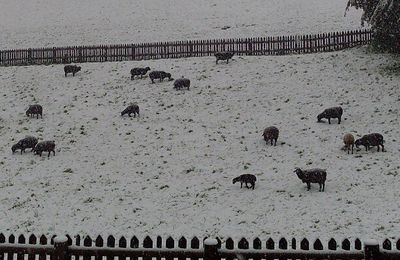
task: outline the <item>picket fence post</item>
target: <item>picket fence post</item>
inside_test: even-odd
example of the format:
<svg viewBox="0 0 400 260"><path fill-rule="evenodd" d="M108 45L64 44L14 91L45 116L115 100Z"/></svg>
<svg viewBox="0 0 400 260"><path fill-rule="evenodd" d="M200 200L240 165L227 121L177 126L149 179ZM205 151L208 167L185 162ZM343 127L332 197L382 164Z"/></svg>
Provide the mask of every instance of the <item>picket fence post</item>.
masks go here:
<svg viewBox="0 0 400 260"><path fill-rule="evenodd" d="M207 238L204 242L204 260L220 260L220 258L218 252L218 241L217 239L213 239Z"/></svg>
<svg viewBox="0 0 400 260"><path fill-rule="evenodd" d="M365 260L379 260L381 259L380 255L379 242L373 239L371 239L369 240L364 241L364 252Z"/></svg>
<svg viewBox="0 0 400 260"><path fill-rule="evenodd" d="M56 260L67 260L68 258L68 238L65 236L58 236L54 238L54 254L53 259Z"/></svg>

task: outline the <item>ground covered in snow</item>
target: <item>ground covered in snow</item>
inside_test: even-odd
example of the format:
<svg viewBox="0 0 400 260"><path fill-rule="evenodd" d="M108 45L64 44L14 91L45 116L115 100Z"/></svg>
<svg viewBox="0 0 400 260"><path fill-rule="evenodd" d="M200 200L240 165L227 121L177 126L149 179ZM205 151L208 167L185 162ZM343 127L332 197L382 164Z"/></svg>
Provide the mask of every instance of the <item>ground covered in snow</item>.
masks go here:
<svg viewBox="0 0 400 260"><path fill-rule="evenodd" d="M235 57L229 64L216 64L213 57L133 62L82 64L83 70L74 77L64 77L63 65L1 68L0 159L2 170L0 177L0 227L2 232L26 233L111 234L161 235L259 237L295 236L380 238L398 235L400 231L399 200L400 146L398 77L385 74L382 69L393 62L390 56L367 53L365 47L334 53L294 56ZM130 81L129 70L134 66L146 66L170 72L176 78L184 75L192 80L191 91L174 91L169 81L152 84L148 78ZM361 151L349 155L342 150L342 136L349 131L357 137L372 132L383 133L387 152ZM23 155L11 153L11 145L26 135L35 135L41 140L56 140L56 157L38 157L29 152ZM315 184L309 192L293 172L295 167L310 168L319 167L328 169L326 192L319 193ZM342 124L317 123L316 115L325 108L339 105L345 110ZM255 190L240 189L239 184L232 185L232 178L244 173L256 174L258 180ZM273 125L281 129L277 147L266 145L261 136L264 128ZM43 120L24 116L27 105L40 102L44 108ZM120 113L130 102L137 102L142 110L140 118L121 117Z"/></svg>
<svg viewBox="0 0 400 260"><path fill-rule="evenodd" d="M73 45L84 45L151 42L197 39L231 38L246 37L260 37L278 35L302 34L349 30L360 28L360 12L353 9L344 17L347 0L196 0L120 0L116 1L104 0L0 0L0 50L19 48L34 48Z"/></svg>

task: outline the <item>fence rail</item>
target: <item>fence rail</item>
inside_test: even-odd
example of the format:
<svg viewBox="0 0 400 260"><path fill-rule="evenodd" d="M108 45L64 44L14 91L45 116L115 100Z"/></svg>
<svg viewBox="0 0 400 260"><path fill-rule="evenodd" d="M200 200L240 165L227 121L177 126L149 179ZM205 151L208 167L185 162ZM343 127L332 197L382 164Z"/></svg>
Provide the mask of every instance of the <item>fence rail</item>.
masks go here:
<svg viewBox="0 0 400 260"><path fill-rule="evenodd" d="M370 43L373 36L371 30L358 30L308 35L282 36L251 38L229 39L201 40L148 43L117 45L77 46L31 49L26 49L6 50L0 51L0 66L14 66L21 65L75 63L137 60L160 59L191 57L210 56L219 51L231 51L238 55L281 55L336 51Z"/></svg>
<svg viewBox="0 0 400 260"><path fill-rule="evenodd" d="M325 247L318 238L312 243L306 239L298 240L294 239L288 240L284 238L275 241L270 238L266 241L261 241L258 237L251 241L244 238L236 242L230 238L223 241L219 239L199 239L195 237L189 240L182 236L178 241L170 237L164 240L160 235L154 239L146 237L141 241L135 236L130 239L122 237L118 240L111 236L103 239L100 235L94 241L90 237L70 236L53 237L49 239L43 235L39 237L31 234L26 240L24 235L20 235L17 240L13 234L7 238L0 233L0 260L104 260L114 260L117 256L119 260L159 260L163 259L168 260L184 260L188 259L197 260L202 259L219 260L223 259L228 260L246 260L251 259L255 260L268 259L383 259L391 260L400 259L400 240L394 241L387 239L381 244L375 241L367 241L363 243L358 238L352 241L345 239L340 243L331 238Z"/></svg>

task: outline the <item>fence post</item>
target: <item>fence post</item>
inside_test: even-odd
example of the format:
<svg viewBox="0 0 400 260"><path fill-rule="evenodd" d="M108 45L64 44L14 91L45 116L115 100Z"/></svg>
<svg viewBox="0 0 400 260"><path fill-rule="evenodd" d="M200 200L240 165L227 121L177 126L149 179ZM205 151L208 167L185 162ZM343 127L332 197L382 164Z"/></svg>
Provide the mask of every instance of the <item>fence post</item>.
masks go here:
<svg viewBox="0 0 400 260"><path fill-rule="evenodd" d="M365 260L375 260L380 259L379 243L375 240L371 239L372 240L368 240L364 241L364 254Z"/></svg>
<svg viewBox="0 0 400 260"><path fill-rule="evenodd" d="M54 255L53 259L56 260L67 260L68 246L68 238L65 236L58 236L54 238Z"/></svg>
<svg viewBox="0 0 400 260"><path fill-rule="evenodd" d="M207 238L204 242L204 259L207 260L218 260L220 259L218 253L218 241L217 239L213 239Z"/></svg>

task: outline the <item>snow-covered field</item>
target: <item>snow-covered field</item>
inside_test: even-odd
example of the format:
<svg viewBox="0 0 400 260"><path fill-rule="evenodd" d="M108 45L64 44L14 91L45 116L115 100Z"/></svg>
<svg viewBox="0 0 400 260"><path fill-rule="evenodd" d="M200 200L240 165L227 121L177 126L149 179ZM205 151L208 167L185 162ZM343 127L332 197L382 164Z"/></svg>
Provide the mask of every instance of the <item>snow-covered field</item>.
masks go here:
<svg viewBox="0 0 400 260"><path fill-rule="evenodd" d="M0 163L3 171L0 177L0 231L20 233L119 234L192 236L211 235L241 237L295 236L380 238L398 235L400 230L399 199L400 148L398 79L382 75L381 68L392 62L390 56L367 54L363 48L333 53L297 56L261 57L235 57L233 61L216 65L213 57L135 62L81 64L84 70L73 77L64 77L62 65L1 68L0 72L1 96ZM172 82L151 84L148 78L130 81L129 68L147 65L154 69L170 71L175 78L185 75L193 81L191 91L172 90ZM366 133L379 132L385 136L387 153L360 150L352 156L341 150L342 135L351 131L357 138ZM56 140L56 157L11 154L11 145L26 135L36 135L42 140ZM293 172L295 167L309 168L316 167L327 168L328 176L325 192L319 192L315 184L309 192ZM344 108L343 124L316 123L316 115L325 108L338 105ZM255 190L240 189L238 184L232 186L232 178L244 173L255 174L258 179ZM264 126L278 126L281 132L277 147L266 145L261 136ZM129 102L137 102L142 110L140 118L121 117L120 113ZM44 108L44 119L28 118L24 113L28 105L39 102Z"/></svg>
<svg viewBox="0 0 400 260"><path fill-rule="evenodd" d="M352 9L345 18L344 11L348 0L167 0L67 0L0 0L0 50L5 49L81 45L151 42L178 40L248 37L259 37L277 35L301 34L348 30L352 30L360 27L360 12Z"/></svg>
<svg viewBox="0 0 400 260"><path fill-rule="evenodd" d="M73 77L64 78L63 65L0 68L0 136L0 232L16 233L77 234L151 235L245 237L339 237L380 238L398 236L400 230L399 197L400 150L398 77L383 74L382 68L392 63L390 56L367 53L365 47L335 53L295 56L265 57L235 57L231 63L216 65L213 57L135 62L81 64L84 70ZM74 0L0 0L0 49L91 44L146 42L173 40L242 37L312 33L357 29L360 23L360 12L352 10L343 18L347 0L197 0L142 0L138 1ZM129 69L138 65L171 72L175 78L184 75L192 80L191 91L173 91L171 82L151 84L148 78L130 81ZM352 156L341 150L343 134L348 132L357 136L378 131L384 135L387 152L359 151ZM56 157L38 157L29 152L22 155L11 153L11 145L28 134L44 140L56 140ZM319 167L328 169L326 192L319 193L315 184L309 192L293 172L295 167L310 168ZM316 115L325 108L339 105L344 108L343 124L316 123ZM258 179L255 190L240 189L238 184L232 186L232 178L244 173L256 174ZM281 131L277 147L266 145L261 136L264 127L276 125ZM43 120L25 117L26 106L39 102L44 108ZM120 113L130 102L137 102L142 110L140 118L121 117Z"/></svg>

